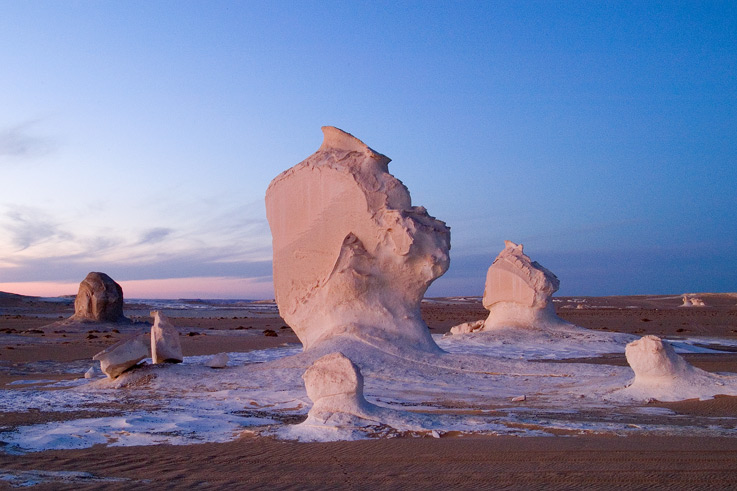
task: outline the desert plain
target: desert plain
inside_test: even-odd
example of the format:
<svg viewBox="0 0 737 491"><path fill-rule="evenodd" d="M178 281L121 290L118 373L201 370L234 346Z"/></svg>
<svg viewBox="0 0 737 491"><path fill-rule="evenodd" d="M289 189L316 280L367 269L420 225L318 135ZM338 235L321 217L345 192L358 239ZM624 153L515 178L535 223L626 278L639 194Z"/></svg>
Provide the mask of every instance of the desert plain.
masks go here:
<svg viewBox="0 0 737 491"><path fill-rule="evenodd" d="M636 489L724 489L737 487L737 397L717 396L712 399L673 402L641 401L645 411L629 414L626 424L633 428L660 427L721 427L718 437L700 433L635 431L631 432L546 429L544 418L538 424L542 433L501 434L449 432L438 438L428 434L395 434L390 437L331 442L299 442L245 431L231 441L173 445L169 443L121 446L98 444L86 448L19 451L3 439L21 427L123 414L130 410L123 388L118 402L87 410L61 411L3 407L0 417L0 489L32 485L40 489L219 488L277 489L372 488L540 489L601 488ZM54 324L75 312L71 299L45 299L4 294L0 295L0 390L5 394L30 390L39 393L63 390L65 381L80 381L93 355L126 336L126 329L62 328ZM699 294L707 306L683 308L681 296L555 297L556 313L568 322L596 331L656 335L668 339L699 339L711 348L708 353L682 354L690 364L712 373L737 373L737 294ZM258 308L229 305L227 309L176 310L165 311L179 331L184 357L299 347L299 340L268 301ZM443 335L454 325L483 318L488 314L477 297L425 299L421 313L433 335ZM623 352L575 360L594 365L627 367ZM136 322L150 321L147 301L127 301L125 314Z"/></svg>

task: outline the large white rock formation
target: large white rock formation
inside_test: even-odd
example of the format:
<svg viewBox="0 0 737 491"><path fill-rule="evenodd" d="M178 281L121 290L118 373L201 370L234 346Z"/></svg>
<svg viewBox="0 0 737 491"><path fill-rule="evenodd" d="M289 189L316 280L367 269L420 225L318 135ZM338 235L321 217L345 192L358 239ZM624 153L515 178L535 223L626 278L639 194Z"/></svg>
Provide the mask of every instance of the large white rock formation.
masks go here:
<svg viewBox="0 0 737 491"><path fill-rule="evenodd" d="M123 314L123 291L120 285L106 274L98 272L90 272L81 283L74 303L75 307L75 313L69 320L74 321L115 322L130 322Z"/></svg>
<svg viewBox="0 0 737 491"><path fill-rule="evenodd" d="M483 305L490 312L486 320L462 324L451 328L451 334L460 334L479 331L488 331L510 327L546 329L558 327L574 327L557 316L551 298L554 292L558 291L559 281L554 274L535 261L531 260L523 251L523 245L505 240L505 248L496 258L488 270L483 298Z"/></svg>
<svg viewBox="0 0 737 491"><path fill-rule="evenodd" d="M656 399L662 401L675 401L695 398L706 399L718 394L737 395L737 377L713 374L692 366L676 352L669 343L653 335L648 335L627 344L625 352L627 361L635 373L635 377L631 384L622 392L633 398L644 399Z"/></svg>
<svg viewBox="0 0 737 491"><path fill-rule="evenodd" d="M324 141L316 153L273 179L266 193L266 209L273 239L273 265L275 294L280 314L295 332L307 351L331 337L346 336L376 345L408 347L426 351L439 351L420 315L420 302L429 284L446 271L449 265L450 231L444 223L430 216L423 207L412 206L408 189L388 171L389 158L376 152L355 137L334 127L323 127Z"/></svg>
<svg viewBox="0 0 737 491"><path fill-rule="evenodd" d="M134 366L143 359L151 356L151 346L149 333L142 333L121 341L107 348L93 357L93 360L100 361L102 372L106 374L109 378L113 379Z"/></svg>
<svg viewBox="0 0 737 491"><path fill-rule="evenodd" d="M165 315L158 311L152 311L151 314L154 318L154 324L151 329L150 336L152 361L155 364L167 362L175 363L179 363L183 361L183 356L178 331Z"/></svg>

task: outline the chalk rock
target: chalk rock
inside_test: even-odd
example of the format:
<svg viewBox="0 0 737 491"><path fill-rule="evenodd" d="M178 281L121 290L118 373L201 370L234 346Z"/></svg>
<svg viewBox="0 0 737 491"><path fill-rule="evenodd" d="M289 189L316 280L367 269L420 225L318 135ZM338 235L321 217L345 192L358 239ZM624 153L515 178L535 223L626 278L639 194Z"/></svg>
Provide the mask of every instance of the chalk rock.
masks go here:
<svg viewBox="0 0 737 491"><path fill-rule="evenodd" d="M412 206L409 192L403 184L388 172L389 158L376 152L351 135L333 127L323 127L324 141L316 153L273 179L266 193L266 211L273 238L273 267L275 294L280 314L293 329L307 351L328 338L346 336L376 345L402 346L424 351L439 352L420 314L420 301L431 282L445 272L449 266L450 230L444 223L430 216L423 207Z"/></svg>
<svg viewBox="0 0 737 491"><path fill-rule="evenodd" d="M92 359L100 362L102 372L112 379L116 378L122 373L132 367L145 358L150 357L150 335L146 332L121 341L96 354Z"/></svg>
<svg viewBox="0 0 737 491"><path fill-rule="evenodd" d="M718 394L737 395L737 377L713 374L694 367L676 353L671 344L651 334L627 344L625 352L627 361L635 373L635 379L622 392L632 397L647 400L652 398L662 401L675 401L695 398L706 399Z"/></svg>
<svg viewBox="0 0 737 491"><path fill-rule="evenodd" d="M548 327L556 325L571 325L558 317L550 297L559 289L559 280L554 274L523 253L523 245L518 245L510 241L505 241L505 248L497 257L488 269L483 299L483 304L490 312L484 324L484 331L504 327Z"/></svg>
<svg viewBox="0 0 737 491"><path fill-rule="evenodd" d="M704 307L705 305L704 301L702 299L694 297L689 297L688 295L684 295L683 298L683 303L680 307Z"/></svg>
<svg viewBox="0 0 737 491"><path fill-rule="evenodd" d="M96 272L90 272L81 283L74 303L75 307L75 312L71 319L77 321L114 322L124 322L129 320L123 315L123 292L121 286L104 273Z"/></svg>
<svg viewBox="0 0 737 491"><path fill-rule="evenodd" d="M366 400L363 393L364 383L361 371L349 358L339 352L334 352L318 358L303 374L303 378L307 394L313 403L306 420L296 425L287 426L277 431L283 437L305 441L329 441L362 438L369 436L385 435L389 432L418 431L427 432L437 427L436 420L431 417L383 407L372 404Z"/></svg>
<svg viewBox="0 0 737 491"><path fill-rule="evenodd" d="M483 320L468 322L451 327L450 331L447 335L465 334L480 331L484 326L485 321Z"/></svg>
<svg viewBox="0 0 737 491"><path fill-rule="evenodd" d="M229 360L229 357L227 353L220 353L215 355L206 362L206 366L213 368L225 368Z"/></svg>
<svg viewBox="0 0 737 491"><path fill-rule="evenodd" d="M313 401L313 405L308 414L309 418L325 421L336 413L365 417L371 410L371 406L365 399L363 393L363 377L357 366L349 359L341 353L331 353L316 360L303 374L303 378L308 397Z"/></svg>
<svg viewBox="0 0 737 491"><path fill-rule="evenodd" d="M653 335L647 335L640 339L627 344L625 351L626 359L635 373L635 383L642 384L656 384L671 380L676 377L683 377L696 370L676 353L670 344Z"/></svg>
<svg viewBox="0 0 737 491"><path fill-rule="evenodd" d="M505 248L497 257L488 270L483 298L483 305L488 309L500 302L507 302L516 303L529 308L544 308L549 304L552 294L559 289L559 280L554 274L536 262L532 261L523 251L523 244L518 245L510 241L505 241Z"/></svg>
<svg viewBox="0 0 737 491"><path fill-rule="evenodd" d="M155 364L167 362L174 363L179 363L183 361L182 351L178 331L168 319L168 318L158 311L152 311L151 314L154 318L154 324L151 329L150 337L152 361Z"/></svg>

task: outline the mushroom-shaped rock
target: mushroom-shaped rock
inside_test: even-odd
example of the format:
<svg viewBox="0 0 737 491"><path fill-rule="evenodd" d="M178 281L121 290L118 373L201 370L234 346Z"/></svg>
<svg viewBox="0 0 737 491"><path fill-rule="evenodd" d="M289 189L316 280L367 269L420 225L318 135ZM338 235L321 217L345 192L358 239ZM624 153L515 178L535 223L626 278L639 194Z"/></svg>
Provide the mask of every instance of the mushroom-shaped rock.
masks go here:
<svg viewBox="0 0 737 491"><path fill-rule="evenodd" d="M96 354L93 359L101 362L101 371L106 374L109 378L114 379L127 370L132 367L145 358L150 357L150 338L148 333L143 333L121 341Z"/></svg>
<svg viewBox="0 0 737 491"><path fill-rule="evenodd" d="M625 351L626 359L635 373L635 383L656 385L673 380L674 378L687 376L696 369L680 357L669 343L654 335L647 335L640 339L627 344Z"/></svg>
<svg viewBox="0 0 737 491"><path fill-rule="evenodd" d="M554 274L535 261L531 260L523 251L523 245L505 241L505 248L496 258L488 270L483 298L483 304L490 312L482 330L491 330L503 327L540 327L559 324L571 326L557 316L551 298L559 286L559 280Z"/></svg>
<svg viewBox="0 0 737 491"><path fill-rule="evenodd" d="M165 315L158 311L152 311L151 314L154 318L154 325L152 326L150 336L152 361L155 364L167 362L174 363L179 363L183 361L182 351L178 331L168 319Z"/></svg>
<svg viewBox="0 0 737 491"><path fill-rule="evenodd" d="M313 401L313 406L309 412L310 417L320 420L325 420L334 413L343 413L361 416L365 415L368 404L363 395L363 377L357 366L349 359L341 353L331 353L316 360L303 374L303 378L308 397Z"/></svg>
<svg viewBox="0 0 737 491"><path fill-rule="evenodd" d="M317 440L325 441L348 438L353 439L382 433L391 428L400 431L427 431L433 427L434 421L426 416L414 414L374 405L368 402L363 396L363 377L358 367L348 358L339 352L334 352L319 358L304 372L303 377L307 393L313 404L305 421L299 424L285 428L279 433L289 438L312 441Z"/></svg>
<svg viewBox="0 0 737 491"><path fill-rule="evenodd" d="M647 335L640 339L627 344L625 352L627 361L635 373L635 378L623 392L634 398L674 401L695 398L706 399L718 394L737 395L737 378L710 373L692 366L678 354L668 342L652 335Z"/></svg>
<svg viewBox="0 0 737 491"><path fill-rule="evenodd" d="M123 315L123 291L120 285L106 274L98 272L90 272L81 283L74 303L75 307L75 312L71 320L80 321L109 322L124 322L129 320Z"/></svg>
<svg viewBox="0 0 737 491"><path fill-rule="evenodd" d="M324 141L316 153L273 179L266 193L266 211L273 238L273 268L276 299L281 316L293 329L307 351L332 336L347 336L377 345L395 345L426 351L439 352L420 314L420 302L428 286L447 270L449 263L450 231L444 223L430 216L423 207L412 206L409 192L403 184L388 172L389 158L376 152L355 137L334 127L323 127Z"/></svg>
<svg viewBox="0 0 737 491"><path fill-rule="evenodd" d="M212 357L206 362L206 366L213 368L225 368L229 360L229 357L227 353L218 353Z"/></svg>

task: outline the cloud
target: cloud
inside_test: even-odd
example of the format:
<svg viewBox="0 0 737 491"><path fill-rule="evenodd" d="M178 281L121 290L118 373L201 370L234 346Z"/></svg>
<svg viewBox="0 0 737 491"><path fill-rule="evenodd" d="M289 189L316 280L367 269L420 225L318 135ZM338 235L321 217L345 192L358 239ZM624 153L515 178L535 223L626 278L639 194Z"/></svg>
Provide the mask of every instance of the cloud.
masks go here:
<svg viewBox="0 0 737 491"><path fill-rule="evenodd" d="M146 230L142 233L141 237L138 243L139 245L146 244L152 244L157 243L162 241L172 234L174 230L169 228L157 227Z"/></svg>
<svg viewBox="0 0 737 491"><path fill-rule="evenodd" d="M10 242L21 251L26 249L38 243L53 239L68 240L72 239L72 235L61 230L58 225L52 218L43 212L32 207L24 206L17 206L9 209L6 213L6 224L5 228L9 233Z"/></svg>
<svg viewBox="0 0 737 491"><path fill-rule="evenodd" d="M19 259L14 266L3 270L2 282L25 282L34 281L57 282L79 282L91 271L101 271L107 273L116 280L150 280L167 278L214 277L248 278L270 276L272 272L271 261L233 260L224 261L227 256L199 251L193 251L149 258L142 261L104 259L99 257L83 255L47 258L41 260Z"/></svg>
<svg viewBox="0 0 737 491"><path fill-rule="evenodd" d="M271 277L271 239L265 219L256 218L250 205L223 206L209 213L194 213L189 223L176 222L169 227L143 223L135 225L88 224L69 215L61 218L33 206L7 206L0 216L0 258L4 265L0 280L7 282L54 282L71 283L80 281L89 271L103 271L120 281L170 279L200 277L236 278Z"/></svg>
<svg viewBox="0 0 737 491"><path fill-rule="evenodd" d="M45 155L53 151L56 146L56 142L52 138L36 136L30 131L39 121L29 121L10 127L0 129L0 160L11 159L23 159L34 158Z"/></svg>

